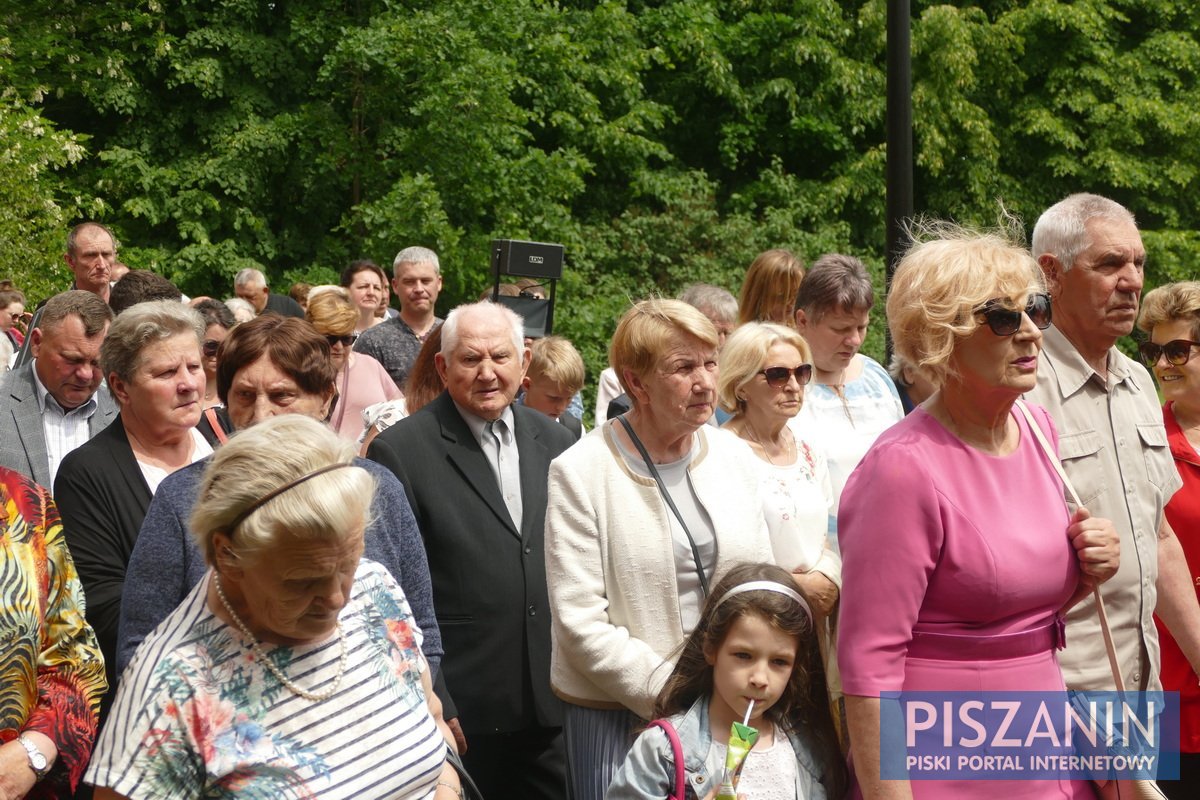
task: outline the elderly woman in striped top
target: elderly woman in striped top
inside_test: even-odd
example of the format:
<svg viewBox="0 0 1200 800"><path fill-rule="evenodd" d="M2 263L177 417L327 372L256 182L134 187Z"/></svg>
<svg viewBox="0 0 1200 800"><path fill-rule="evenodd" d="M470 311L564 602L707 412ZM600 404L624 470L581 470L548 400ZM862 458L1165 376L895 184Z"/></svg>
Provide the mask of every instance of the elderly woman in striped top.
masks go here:
<svg viewBox="0 0 1200 800"><path fill-rule="evenodd" d="M385 569L360 557L375 483L370 474L352 463L355 447L308 417L284 414L237 434L213 459L204 476L191 527L211 569L186 599L142 644L126 672L85 779L98 787L95 797L186 797L459 798L462 786L448 757L450 741L420 648L421 637L404 594Z"/></svg>

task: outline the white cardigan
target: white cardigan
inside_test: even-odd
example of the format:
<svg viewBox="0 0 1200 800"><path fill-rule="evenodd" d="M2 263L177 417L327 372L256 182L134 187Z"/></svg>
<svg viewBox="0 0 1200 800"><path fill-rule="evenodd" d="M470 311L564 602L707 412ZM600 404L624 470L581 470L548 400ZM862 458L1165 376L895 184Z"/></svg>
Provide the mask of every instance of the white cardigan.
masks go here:
<svg viewBox="0 0 1200 800"><path fill-rule="evenodd" d="M545 535L547 580L553 617L551 681L556 695L569 702L594 708L626 708L649 720L655 698L671 672L678 647L689 632L683 629L668 508L654 481L631 472L615 442L612 421L594 430L553 461L550 467ZM713 521L717 546L717 563L711 586L731 567L742 562L774 562L759 493L759 471L753 453L733 434L704 426L695 433L698 449L688 469L698 499Z"/></svg>

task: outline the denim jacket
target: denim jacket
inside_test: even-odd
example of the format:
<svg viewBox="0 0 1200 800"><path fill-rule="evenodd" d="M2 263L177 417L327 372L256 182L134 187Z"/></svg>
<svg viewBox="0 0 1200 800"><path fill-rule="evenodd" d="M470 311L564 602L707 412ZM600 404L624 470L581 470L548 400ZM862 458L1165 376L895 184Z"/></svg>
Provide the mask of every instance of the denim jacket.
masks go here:
<svg viewBox="0 0 1200 800"><path fill-rule="evenodd" d="M655 727L642 731L608 789L605 800L660 800L674 792L675 768L671 745L662 729ZM709 697L700 697L685 714L673 716L669 720L675 728L681 742L685 763L686 797L703 798L709 794L720 779L720 768L714 773L704 761L712 743L708 713ZM787 734L797 760L796 797L805 800L826 800L827 792L821 781L820 769L814 759L810 733L800 732Z"/></svg>

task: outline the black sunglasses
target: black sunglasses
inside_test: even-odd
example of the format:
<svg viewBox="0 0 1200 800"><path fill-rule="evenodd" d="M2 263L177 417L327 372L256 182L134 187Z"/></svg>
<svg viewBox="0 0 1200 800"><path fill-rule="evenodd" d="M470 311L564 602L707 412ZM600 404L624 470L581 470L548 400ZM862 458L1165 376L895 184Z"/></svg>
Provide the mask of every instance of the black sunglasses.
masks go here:
<svg viewBox="0 0 1200 800"><path fill-rule="evenodd" d="M1200 347L1200 342L1181 339L1176 339L1161 345L1151 342L1143 342L1138 346L1139 352L1146 364L1153 367L1164 354L1168 363L1175 366L1182 366L1189 361L1192 347Z"/></svg>
<svg viewBox="0 0 1200 800"><path fill-rule="evenodd" d="M339 343L343 344L346 347L350 347L356 342L358 335L353 333L339 336L333 335L326 335L325 337L331 347Z"/></svg>
<svg viewBox="0 0 1200 800"><path fill-rule="evenodd" d="M1015 334L1020 328L1022 323L1022 314L1027 315L1038 329L1045 330L1050 326L1052 319L1051 301L1049 295L1044 293L1037 293L1030 296L1024 309L1020 310L1005 308L1003 299L990 300L974 312L983 316L984 320L996 336L1007 336Z"/></svg>
<svg viewBox="0 0 1200 800"><path fill-rule="evenodd" d="M806 385L811 381L813 364L803 364L793 369L782 367L770 367L756 373L764 376L768 385L774 388L781 388L787 385L790 378L794 375L800 387Z"/></svg>
<svg viewBox="0 0 1200 800"><path fill-rule="evenodd" d="M213 340L205 340L202 345L202 352L205 357L214 357L216 356L220 346L220 342Z"/></svg>

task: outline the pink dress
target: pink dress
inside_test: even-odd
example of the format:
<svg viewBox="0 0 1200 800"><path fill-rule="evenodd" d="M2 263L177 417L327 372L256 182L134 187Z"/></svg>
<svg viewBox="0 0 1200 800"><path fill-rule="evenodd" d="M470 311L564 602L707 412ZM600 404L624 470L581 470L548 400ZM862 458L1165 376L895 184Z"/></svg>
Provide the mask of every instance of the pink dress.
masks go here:
<svg viewBox="0 0 1200 800"><path fill-rule="evenodd" d="M838 655L845 694L877 698L882 691L1057 691L1065 688L1053 645L1060 634L1057 611L1071 596L1078 582L1078 564L1066 533L1069 522L1061 483L1019 411L1012 409L1021 435L1019 447L1007 457L992 457L963 443L920 407L880 436L850 478L841 498L838 527L844 565ZM913 781L911 785L914 798L1093 798L1087 781ZM1042 408L1030 407L1051 442L1057 439L1052 421Z"/></svg>
<svg viewBox="0 0 1200 800"><path fill-rule="evenodd" d="M386 401L402 399L403 395L384 367L374 357L361 353L348 354L348 362L336 379L338 398L330 424L339 436L357 443L362 436L363 428L362 410L369 406Z"/></svg>

